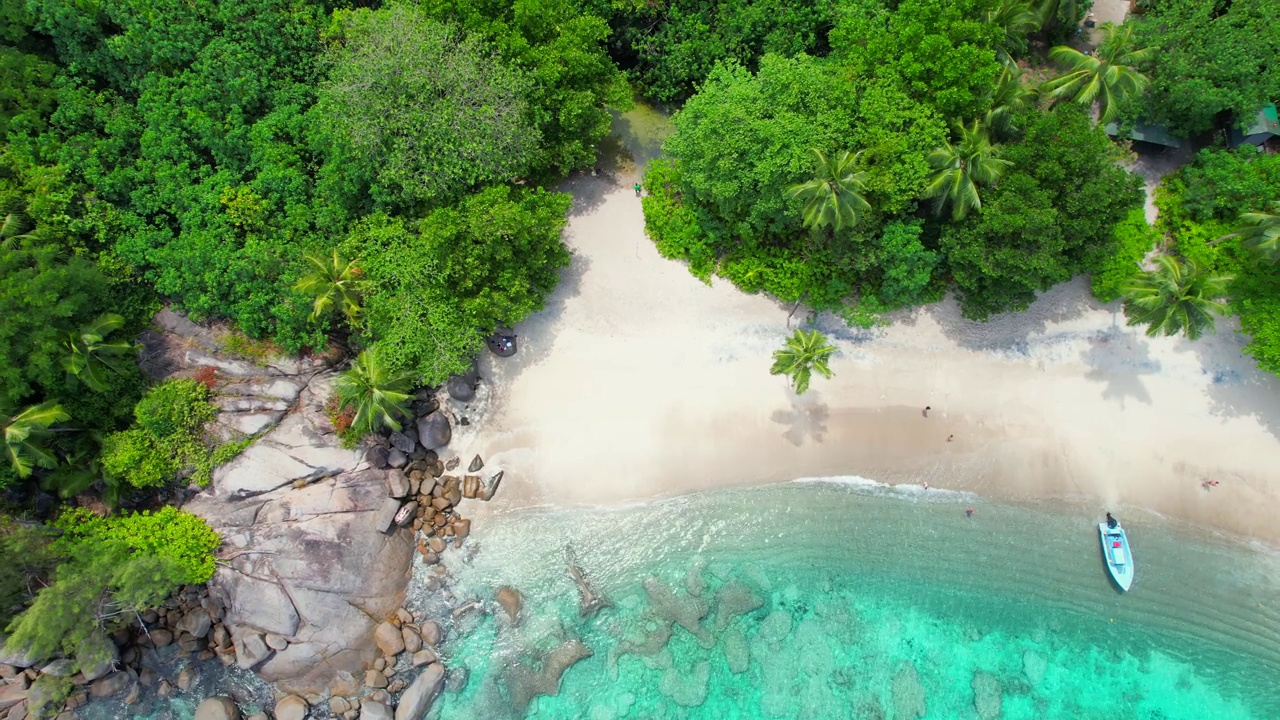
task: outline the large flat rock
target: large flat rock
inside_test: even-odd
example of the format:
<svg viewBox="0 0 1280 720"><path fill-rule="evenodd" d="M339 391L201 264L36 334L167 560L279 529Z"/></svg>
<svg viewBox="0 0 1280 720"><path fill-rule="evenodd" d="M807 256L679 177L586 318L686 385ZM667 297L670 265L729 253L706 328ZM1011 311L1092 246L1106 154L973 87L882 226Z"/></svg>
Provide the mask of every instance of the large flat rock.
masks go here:
<svg viewBox="0 0 1280 720"><path fill-rule="evenodd" d="M404 529L387 535L377 521L387 496L386 472L367 467L359 452L340 448L323 412L330 376L318 375L300 393L297 406L274 428L233 462L218 469L211 487L185 506L203 517L222 534L224 545L218 553L223 559L209 589L226 609L225 623L236 637L275 632L290 643L256 666L259 676L286 691L303 696L321 694L361 676L367 664L380 654L373 640L373 628L403 603L413 560L412 532Z"/></svg>

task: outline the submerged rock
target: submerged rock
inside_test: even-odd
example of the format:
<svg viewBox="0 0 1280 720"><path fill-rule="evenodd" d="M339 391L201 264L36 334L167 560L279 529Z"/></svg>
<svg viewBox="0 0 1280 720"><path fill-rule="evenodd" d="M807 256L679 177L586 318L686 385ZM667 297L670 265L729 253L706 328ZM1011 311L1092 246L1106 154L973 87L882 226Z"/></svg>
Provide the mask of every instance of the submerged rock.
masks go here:
<svg viewBox="0 0 1280 720"><path fill-rule="evenodd" d="M710 664L705 661L698 663L690 670L673 667L664 672L659 683L659 690L674 702L683 707L699 707L706 701L710 676Z"/></svg>
<svg viewBox="0 0 1280 720"><path fill-rule="evenodd" d="M740 627L734 625L724 634L721 640L724 654L730 671L735 674L741 674L749 670L750 654L749 646L744 633Z"/></svg>
<svg viewBox="0 0 1280 720"><path fill-rule="evenodd" d="M571 640L563 643L544 657L541 671L531 669L523 664L518 664L511 672L509 685L512 705L523 716L530 702L539 695L554 696L558 694L561 676L571 666L593 654L590 648L578 640ZM404 720L397 713L397 720Z"/></svg>
<svg viewBox="0 0 1280 720"><path fill-rule="evenodd" d="M737 580L731 580L723 585L715 594L715 629L718 633L731 624L736 617L752 612L763 606L764 602L750 587Z"/></svg>
<svg viewBox="0 0 1280 720"><path fill-rule="evenodd" d="M1028 649L1023 656L1023 669L1028 681L1032 687L1038 687L1042 682L1048 666L1047 660L1035 651Z"/></svg>
<svg viewBox="0 0 1280 720"><path fill-rule="evenodd" d="M495 592L495 599L502 607L511 623L514 624L518 623L520 613L522 606L522 598L519 592L513 588L508 586L502 586Z"/></svg>
<svg viewBox="0 0 1280 720"><path fill-rule="evenodd" d="M995 676L983 671L977 671L971 682L971 687L974 693L974 706L980 720L995 720L1000 717L1002 710L1002 690L1000 681Z"/></svg>
<svg viewBox="0 0 1280 720"><path fill-rule="evenodd" d="M924 717L927 713L925 691L919 679L917 670L913 663L907 662L894 674L892 685L892 693L895 719L908 720L917 720Z"/></svg>
<svg viewBox="0 0 1280 720"><path fill-rule="evenodd" d="M708 612L707 603L700 598L680 596L655 578L650 577L645 581L644 586L651 603L653 613L658 617L676 623L701 640L709 634L700 626L701 620Z"/></svg>

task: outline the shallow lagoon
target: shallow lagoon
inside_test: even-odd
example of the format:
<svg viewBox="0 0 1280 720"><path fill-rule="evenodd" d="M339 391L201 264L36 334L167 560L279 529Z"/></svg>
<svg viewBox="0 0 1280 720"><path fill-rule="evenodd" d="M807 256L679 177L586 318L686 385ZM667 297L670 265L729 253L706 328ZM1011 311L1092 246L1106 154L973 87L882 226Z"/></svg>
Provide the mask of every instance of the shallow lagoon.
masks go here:
<svg viewBox="0 0 1280 720"><path fill-rule="evenodd" d="M1280 560L1273 554L1184 532L1155 517L1116 512L1129 530L1139 570L1132 592L1122 595L1110 583L1100 558L1093 511L999 505L952 493L885 487L849 478L715 492L616 509L529 509L490 518L479 524L471 550L449 561L458 599L483 598L493 611L492 588L508 583L524 593L523 621L515 628L492 613L469 615L444 650L450 666L469 669L466 686L446 693L431 714L441 718L910 718L1038 718L1270 718L1280 716ZM578 638L594 653L564 672L559 694L521 701L542 678L539 671L551 650ZM565 546L571 546L596 587L615 603L592 619L579 617L576 590L566 571ZM657 616L682 618L688 629Z"/></svg>

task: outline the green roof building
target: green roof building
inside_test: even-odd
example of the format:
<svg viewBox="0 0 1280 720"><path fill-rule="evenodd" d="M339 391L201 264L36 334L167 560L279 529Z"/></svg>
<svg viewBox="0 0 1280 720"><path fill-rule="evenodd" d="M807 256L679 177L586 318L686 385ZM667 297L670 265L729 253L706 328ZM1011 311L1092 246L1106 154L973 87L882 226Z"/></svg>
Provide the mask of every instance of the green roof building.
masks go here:
<svg viewBox="0 0 1280 720"><path fill-rule="evenodd" d="M1228 146L1235 147L1247 143L1257 146L1261 146L1270 139L1280 136L1280 119L1277 114L1277 107L1274 102L1269 104L1259 111L1252 125L1243 130L1233 127L1228 133Z"/></svg>

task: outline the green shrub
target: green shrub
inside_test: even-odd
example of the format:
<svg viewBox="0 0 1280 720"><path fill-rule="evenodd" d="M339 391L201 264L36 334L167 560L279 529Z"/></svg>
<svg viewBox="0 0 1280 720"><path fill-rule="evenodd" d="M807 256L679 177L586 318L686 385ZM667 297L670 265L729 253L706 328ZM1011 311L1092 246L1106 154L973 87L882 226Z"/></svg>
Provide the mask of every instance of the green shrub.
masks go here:
<svg viewBox="0 0 1280 720"><path fill-rule="evenodd" d="M105 472L113 478L118 478L135 487L144 488L159 487L174 477L181 469L178 459L162 450L160 442L144 428L136 426L127 430L111 434L104 438L101 463Z"/></svg>
<svg viewBox="0 0 1280 720"><path fill-rule="evenodd" d="M209 400L210 392L207 386L191 379L172 379L155 386L139 401L134 410L137 423L129 429L107 435L103 442L102 466L108 476L139 488L160 487L185 471L190 471L192 482L207 484L213 467L217 464L202 439L204 425L216 416L217 409Z"/></svg>
<svg viewBox="0 0 1280 720"><path fill-rule="evenodd" d="M1160 240L1159 232L1147 223L1144 208L1134 208L1115 228L1115 250L1090 277L1093 295L1102 302L1111 302L1121 297L1121 286L1141 271L1140 263L1147 253L1151 251Z"/></svg>
<svg viewBox="0 0 1280 720"><path fill-rule="evenodd" d="M252 338L241 332L228 330L218 338L218 343L224 351L231 355L263 366L273 359L281 356L285 353L280 346L271 341Z"/></svg>
<svg viewBox="0 0 1280 720"><path fill-rule="evenodd" d="M215 571L213 552L221 542L220 537L200 517L173 507L165 507L155 512L145 511L104 518L82 508L73 509L61 515L54 525L64 533L55 542L55 548L73 556L77 547L83 545L123 544L131 552L160 557L172 563L183 584L197 584L207 582Z"/></svg>
<svg viewBox="0 0 1280 720"><path fill-rule="evenodd" d="M52 547L64 560L54 573L54 581L39 591L33 603L7 627L12 633L7 643L45 659L59 652L72 656L101 644L105 635L131 619L134 613L157 605L183 585L208 581L215 569L213 554L221 539L199 517L168 507L154 511L103 518L81 508L64 513L54 524L62 532Z"/></svg>
<svg viewBox="0 0 1280 720"><path fill-rule="evenodd" d="M209 402L210 392L206 386L193 380L178 378L166 381L149 390L135 407L134 413L139 425L157 439L164 438L181 433L195 433L216 415L216 408Z"/></svg>
<svg viewBox="0 0 1280 720"><path fill-rule="evenodd" d="M678 163L658 159L648 167L644 180L644 187L649 193L642 201L646 230L663 257L688 261L690 272L708 284L716 265L716 257L711 238L702 230L694 213L680 199Z"/></svg>

